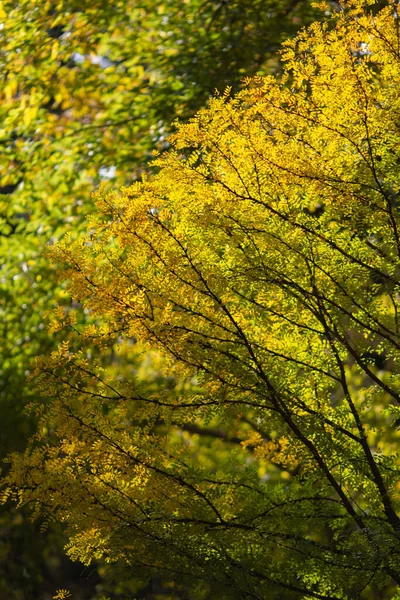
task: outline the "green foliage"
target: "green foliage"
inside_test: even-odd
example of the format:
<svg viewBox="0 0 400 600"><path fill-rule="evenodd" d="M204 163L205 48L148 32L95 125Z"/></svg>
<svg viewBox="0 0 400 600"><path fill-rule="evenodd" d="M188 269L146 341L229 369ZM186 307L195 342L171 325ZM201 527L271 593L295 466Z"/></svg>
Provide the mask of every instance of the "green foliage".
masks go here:
<svg viewBox="0 0 400 600"><path fill-rule="evenodd" d="M69 536L68 554L87 565L100 558L121 571L121 581L128 580L134 567L146 577L162 574L165 582L184 584L193 598L316 598L329 599L391 597L400 581L399 546L399 352L400 244L398 202L400 47L397 1L371 13L355 0L335 16L335 28L315 24L286 45L283 78L254 78L235 97L217 97L171 138L172 149L156 160L157 175L118 192L97 194L98 213L91 215L84 237L67 237L50 251L60 266L77 306L58 310L52 330L69 329L68 339L38 365L38 374L47 404L33 403L40 427L25 454L14 454L5 494L34 509L34 515L49 514L66 524ZM82 323L82 311L91 321Z"/></svg>

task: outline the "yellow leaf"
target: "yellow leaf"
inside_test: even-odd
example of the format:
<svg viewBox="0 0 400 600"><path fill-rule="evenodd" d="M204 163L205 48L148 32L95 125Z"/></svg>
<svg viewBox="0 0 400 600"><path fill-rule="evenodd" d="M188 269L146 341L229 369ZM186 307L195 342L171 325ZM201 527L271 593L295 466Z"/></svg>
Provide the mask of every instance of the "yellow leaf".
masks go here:
<svg viewBox="0 0 400 600"><path fill-rule="evenodd" d="M38 107L36 106L30 106L25 109L23 116L23 121L25 125L29 126L32 121L34 120L36 116L38 111Z"/></svg>
<svg viewBox="0 0 400 600"><path fill-rule="evenodd" d="M8 81L8 82L4 89L4 95L7 101L10 101L13 97L17 90L17 86L18 86L17 80L14 80L16 79Z"/></svg>

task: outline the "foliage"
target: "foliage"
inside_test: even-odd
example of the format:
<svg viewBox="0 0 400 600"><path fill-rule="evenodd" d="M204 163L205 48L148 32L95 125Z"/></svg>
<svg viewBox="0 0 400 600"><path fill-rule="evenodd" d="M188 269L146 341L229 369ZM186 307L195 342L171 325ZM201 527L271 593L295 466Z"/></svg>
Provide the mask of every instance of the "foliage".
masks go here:
<svg viewBox="0 0 400 600"><path fill-rule="evenodd" d="M13 412L16 392L29 399L33 389L23 384L32 359L54 344L43 328L43 313L60 301L53 274L41 257L45 244L51 239L58 239L71 226L76 231L93 208L89 192L103 180L114 178L117 185L130 183L137 178L153 146L163 147L171 122L178 116L186 117L203 104L216 87L237 86L244 75L268 68L267 64L281 38L292 35L299 25L309 23L317 12L306 2L267 2L243 0L217 5L208 2L171 0L165 2L126 0L117 3L62 0L55 2L26 0L18 3L5 0L0 15L2 21L0 61L2 74L0 112L1 120L0 141L4 150L0 165L0 241L2 254L8 257L1 270L2 356L1 388L2 410L12 426L21 430L20 445L24 445L27 423L20 423L20 406ZM11 442L4 437L0 441L4 453Z"/></svg>
<svg viewBox="0 0 400 600"><path fill-rule="evenodd" d="M67 524L70 537L67 553L86 564L101 557L128 574L134 565L144 574L164 573L166 580L185 582L194 597L253 598L367 598L400 581L398 452L399 386L399 266L400 248L398 203L400 44L396 1L373 16L356 0L337 16L334 30L317 23L285 46L285 70L281 81L273 77L249 79L247 88L233 98L217 97L171 138L173 149L156 160L159 175L115 193L98 193L98 214L91 215L86 236L57 243L50 253L63 266L71 294L91 318L90 325L79 325L80 307L57 311L53 327L70 329L69 339L39 364L43 393L53 399L49 405L34 405L41 425L27 452L14 456L6 494ZM95 343L105 357L114 343L119 343L120 360L117 372L92 358L89 350ZM146 351L153 350L151 368L160 374L157 386L149 384L145 364L139 371L131 368Z"/></svg>
<svg viewBox="0 0 400 600"><path fill-rule="evenodd" d="M28 419L23 410L25 404L38 398L30 376L35 356L53 350L62 339L62 332L50 336L44 326L44 314L66 299L56 281L55 272L42 255L47 242L61 238L68 228L78 234L86 216L94 210L89 192L101 182L113 180L118 187L138 178L152 147L166 147L165 137L176 117L186 117L203 104L217 86L223 89L228 83L238 88L243 75L279 68L274 53L280 41L322 14L307 1L237 0L218 3L193 0L95 2L68 0L4 0L0 5L0 103L2 156L0 162L0 252L5 259L0 267L0 413L3 426L0 433L0 457L25 446L27 437L34 429L34 419ZM1 584L26 598L34 588L37 599L44 581L37 561L48 564L43 552L44 543L33 532L24 515L22 519L7 511L1 514L8 538L0 547ZM29 565L29 578L23 575L20 559ZM60 588L69 583L62 579L52 582ZM47 545L54 549L54 535Z"/></svg>

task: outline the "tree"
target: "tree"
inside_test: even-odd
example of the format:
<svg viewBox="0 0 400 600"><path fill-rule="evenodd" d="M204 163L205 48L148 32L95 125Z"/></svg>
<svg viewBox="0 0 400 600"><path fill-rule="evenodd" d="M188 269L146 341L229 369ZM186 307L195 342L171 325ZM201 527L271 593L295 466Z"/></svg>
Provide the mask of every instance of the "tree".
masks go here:
<svg viewBox="0 0 400 600"><path fill-rule="evenodd" d="M274 52L281 39L293 35L297 28L323 14L305 1L236 0L219 4L213 2L168 0L164 2L129 0L118 2L7 0L0 3L0 101L2 157L0 163L0 252L4 259L0 267L0 415L3 426L0 432L0 456L25 447L27 437L35 430L35 421L26 417L23 407L37 398L36 388L30 377L36 356L53 350L63 338L48 335L43 323L44 315L65 298L62 287L58 286L54 270L42 256L48 240L58 240L68 228L78 233L93 207L89 192L99 184L112 179L116 186L129 184L136 179L147 162L152 147L165 148L165 138L175 117L187 117L203 104L216 87L224 87L228 82L238 88L243 75L278 68ZM12 588L16 597L28 598L32 588L37 599L42 583L43 542L34 548L35 534L25 520L5 510L0 517L5 538L12 543L0 541L0 595L7 595ZM17 555L24 556L26 578L20 565Z"/></svg>
<svg viewBox="0 0 400 600"><path fill-rule="evenodd" d="M42 389L52 402L33 406L39 417L39 430L25 454L14 455L5 495L17 496L20 503L67 523L70 539L68 554L86 564L101 557L128 575L133 567L145 574L165 573L165 581L185 583L193 597L250 598L369 598L393 593L400 584L398 490L399 349L399 131L400 39L397 1L377 12L354 0L336 15L334 29L317 23L285 45L283 78L254 78L238 95L217 97L171 138L172 149L155 160L159 174L116 193L98 193L98 212L90 217L86 237L66 239L51 249L52 258L62 265L76 308L58 310L53 327L71 331L66 342L39 364ZM156 388L141 371L132 370L133 356L152 350L152 369L160 374ZM120 352L119 373L108 366L116 346ZM102 360L92 358L89 349L96 344ZM82 310L91 322L79 325Z"/></svg>
<svg viewBox="0 0 400 600"><path fill-rule="evenodd" d="M54 347L43 326L43 314L60 301L63 292L56 285L54 274L42 257L47 241L60 238L71 226L77 231L93 208L89 193L102 181L114 180L117 186L129 184L139 177L153 147L165 147L165 137L177 117L186 118L203 105L218 86L221 90L228 84L238 87L244 75L267 72L281 38L293 35L299 26L310 23L321 12L310 7L309 2L237 0L218 4L196 0L185 2L170 0L166 2L128 0L118 3L62 0L55 2L9 0L2 3L0 39L1 92L0 113L2 124L0 135L3 152L0 168L0 250L7 258L0 270L1 310L1 413L14 433L12 442L3 432L0 436L0 452L4 455L10 450L24 445L29 425L26 419L21 420L21 404L32 399L33 389L27 382L34 357ZM22 390L23 402L14 402Z"/></svg>

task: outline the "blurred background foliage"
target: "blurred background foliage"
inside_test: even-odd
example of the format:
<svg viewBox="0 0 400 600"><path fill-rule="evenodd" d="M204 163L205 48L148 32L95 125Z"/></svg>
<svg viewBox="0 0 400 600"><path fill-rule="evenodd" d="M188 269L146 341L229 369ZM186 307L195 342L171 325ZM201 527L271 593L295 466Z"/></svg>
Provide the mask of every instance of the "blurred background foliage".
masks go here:
<svg viewBox="0 0 400 600"><path fill-rule="evenodd" d="M24 407L35 398L35 382L29 378L36 356L49 352L62 341L62 332L48 334L44 316L59 303L67 300L56 274L43 255L46 245L71 230L78 235L85 217L94 210L90 195L101 183L114 188L134 182L147 166L152 150L168 148L167 136L175 119L188 119L216 90L223 91L228 85L237 91L243 77L280 71L278 51L281 42L315 20L329 19L329 10L322 12L306 0L120 0L112 3L107 0L7 0L0 4L0 249L3 259L0 266L0 449L2 459L11 451L23 449L36 424L24 412ZM145 582L134 572L130 589L121 589L117 574L108 573L105 566L89 570L68 561L61 551L65 541L61 527L46 523L46 533L39 532L40 523L31 524L26 514L6 505L0 512L0 596L18 600L48 600L58 588L69 588L77 600L109 598L184 598L184 592L158 581Z"/></svg>

